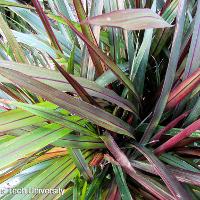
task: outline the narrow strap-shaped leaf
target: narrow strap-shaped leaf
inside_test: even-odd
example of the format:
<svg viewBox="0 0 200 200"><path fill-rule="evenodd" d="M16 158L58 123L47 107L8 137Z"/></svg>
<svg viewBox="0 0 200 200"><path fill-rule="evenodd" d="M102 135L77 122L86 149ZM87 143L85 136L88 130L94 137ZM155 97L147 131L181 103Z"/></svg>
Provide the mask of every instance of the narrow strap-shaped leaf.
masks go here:
<svg viewBox="0 0 200 200"><path fill-rule="evenodd" d="M177 180L172 173L169 172L165 166L153 153L149 152L149 150L144 147L136 146L134 145L133 147L137 149L140 153L142 153L145 157L153 166L155 170L159 175L165 183L168 188L176 199L185 200L191 200L191 198L189 194L187 194L187 193L183 187Z"/></svg>
<svg viewBox="0 0 200 200"><path fill-rule="evenodd" d="M200 42L199 44L200 36L200 1L198 0L197 3L197 7L196 14L194 20L194 24L193 33L191 41L191 43L189 51L187 58L186 65L183 72L182 78L185 82L198 68L199 70L200 62ZM187 97L184 101L180 102L176 108L174 116L175 115L177 115L182 112L187 103L191 103L187 101L190 99L188 98Z"/></svg>
<svg viewBox="0 0 200 200"><path fill-rule="evenodd" d="M12 110L5 112L1 113L0 120L0 133L2 132L11 131L9 130L14 130L28 126L34 125L40 123L47 121L41 117L35 116L33 114L23 111L24 110L14 109L16 110Z"/></svg>
<svg viewBox="0 0 200 200"><path fill-rule="evenodd" d="M81 28L84 35L87 39L91 41L94 45L98 46L96 39L90 26L89 25L85 25L81 24ZM79 21L86 19L86 14L83 7L81 0L73 0L74 6L76 10ZM102 66L101 62L98 57L93 51L89 49L89 52L91 56L91 58L96 68L97 75L100 76L104 71L103 67Z"/></svg>
<svg viewBox="0 0 200 200"><path fill-rule="evenodd" d="M79 177L75 177L75 180L73 180L73 184L74 182L73 187L73 200L78 200L79 197L80 199L80 188Z"/></svg>
<svg viewBox="0 0 200 200"><path fill-rule="evenodd" d="M166 153L160 156L160 158L161 160L170 165L173 166L183 169L188 170L194 172L198 172L199 174L200 170L198 169L199 168L192 165L188 162L182 158L178 156L171 153Z"/></svg>
<svg viewBox="0 0 200 200"><path fill-rule="evenodd" d="M123 200L132 200L132 197L128 188L123 172L121 167L116 165L112 164L113 170L115 174L117 185L118 183L118 188L119 188L122 199Z"/></svg>
<svg viewBox="0 0 200 200"><path fill-rule="evenodd" d="M76 92L73 88L60 73L55 71L26 64L23 64L14 62L0 61L0 66L3 67L21 72L27 75L31 76L31 77L57 89L62 91L76 93ZM90 95L91 96L103 99L115 104L122 108L131 112L134 112L137 117L136 107L135 109L135 107L132 103L125 99L119 96L113 91L106 88L100 86L94 82L80 77L78 77L71 75L79 84L81 84ZM0 82L11 82L11 81L7 79L0 74Z"/></svg>
<svg viewBox="0 0 200 200"><path fill-rule="evenodd" d="M200 186L200 173L182 169L177 167L167 166L166 165L166 169L177 178L177 180L184 183L193 184L199 186ZM131 161L131 164L135 167L141 170L143 170L150 173L155 174L155 173L158 174L156 170L154 169L153 165L149 164L148 163L134 160L135 161Z"/></svg>
<svg viewBox="0 0 200 200"><path fill-rule="evenodd" d="M185 138L189 136L195 131L200 129L200 119L198 119L198 120L194 122L190 125L184 129L176 135L170 139L166 142L161 145L154 151L156 155L159 155L171 149L172 148L179 142Z"/></svg>
<svg viewBox="0 0 200 200"><path fill-rule="evenodd" d="M184 127L190 124L196 120L197 120L200 115L200 97L199 97L195 105L190 114L185 121L183 125Z"/></svg>
<svg viewBox="0 0 200 200"><path fill-rule="evenodd" d="M70 133L72 131L65 128L64 128L57 124L51 124L39 128L35 130L30 133L16 138L0 145L1 150L0 159L1 159L0 168L2 168L18 160L19 159L24 157L24 156L39 150L40 149L46 146L50 143L55 141L60 138Z"/></svg>
<svg viewBox="0 0 200 200"><path fill-rule="evenodd" d="M96 79L95 81L97 84L102 86L105 87L117 80L117 78L115 74L109 69L108 70L104 72L101 76ZM124 64L119 64L120 69L121 69L125 74L127 70L128 71L129 68L128 63L122 63Z"/></svg>
<svg viewBox="0 0 200 200"><path fill-rule="evenodd" d="M179 132L183 130L183 128L173 128L167 131L169 132L166 132L166 135L170 136L174 136L179 133ZM194 138L192 139L200 137L200 130L196 130L198 131L194 131L190 136L191 139ZM141 125L142 126L138 128L138 131L143 132L144 132L144 131L148 125L148 123L143 123L145 124ZM157 126L156 130L160 131L161 130L166 126L159 126L161 125Z"/></svg>
<svg viewBox="0 0 200 200"><path fill-rule="evenodd" d="M29 5L25 5L15 2L13 2L5 0L1 0L0 3L0 7L17 7L22 8L33 9L34 11L35 8Z"/></svg>
<svg viewBox="0 0 200 200"><path fill-rule="evenodd" d="M73 24L67 18L62 15L61 16L61 17L50 15L52 19L58 19L60 18L65 24L69 25L70 28L85 42L88 47L89 48L97 55L98 55L101 60L110 68L113 72L124 84L135 96L138 100L139 102L139 98L132 83L129 78L125 75L119 67L107 56L97 47L91 42L81 33L77 30Z"/></svg>
<svg viewBox="0 0 200 200"><path fill-rule="evenodd" d="M176 30L174 36L171 52L170 58L163 86L161 94L159 99L154 110L153 116L140 142L140 144L142 144L147 143L150 139L154 131L160 120L166 105L168 96L172 87L175 76L176 70L177 65L180 52L181 43L182 39L184 26L186 9L187 5L187 0L181 0L183 1L179 1L179 9L177 17Z"/></svg>
<svg viewBox="0 0 200 200"><path fill-rule="evenodd" d="M163 49L166 43L168 38L170 37L173 32L173 29L157 29L155 34L154 39L151 46L152 46L151 51L151 52L154 56L158 56ZM169 6L167 8L162 15L163 19L165 19L168 23L172 24L174 20L176 17L178 8L178 4L179 0L174 0L172 1L170 0L171 2Z"/></svg>
<svg viewBox="0 0 200 200"><path fill-rule="evenodd" d="M87 188L87 184L88 185L86 181L85 182L82 189L81 194L81 199L79 200L85 200Z"/></svg>
<svg viewBox="0 0 200 200"><path fill-rule="evenodd" d="M74 59L75 55L75 51L76 47L75 44L74 44L73 48L70 54L69 60L68 61L67 72L71 74L74 74L74 61L75 63Z"/></svg>
<svg viewBox="0 0 200 200"><path fill-rule="evenodd" d="M190 50L188 56L185 70L183 76L184 79L187 79L195 70L199 68L200 64L200 42L199 44L200 36L200 1L198 0L197 3L198 4L197 7L195 19L195 21L193 33Z"/></svg>
<svg viewBox="0 0 200 200"><path fill-rule="evenodd" d="M162 129L157 133L156 133L152 139L151 138L151 142L155 143L158 142L162 135L164 134L171 129L175 127L178 123L189 115L190 111L186 112L181 115L175 119L173 120Z"/></svg>
<svg viewBox="0 0 200 200"><path fill-rule="evenodd" d="M153 33L153 29L150 29L145 31L143 41L139 50L136 57L135 57L133 61L130 75L130 79L133 81L134 81L135 86L140 95L142 95L144 87L144 85L146 69L148 62L149 52L151 44Z"/></svg>
<svg viewBox="0 0 200 200"><path fill-rule="evenodd" d="M106 134L106 135L102 137L102 139L104 142L106 146L112 154L116 160L124 170L125 172L139 183L146 189L151 193L157 197L159 199L165 199L174 200L174 197L169 194L163 187L149 177L143 174L136 169L132 167L132 166L129 160L122 150L120 149L112 137L107 131Z"/></svg>
<svg viewBox="0 0 200 200"><path fill-rule="evenodd" d="M61 147L68 147L80 149L100 149L105 148L105 146L103 142L100 138L86 136L68 135L63 138L58 140L51 144L53 145Z"/></svg>
<svg viewBox="0 0 200 200"><path fill-rule="evenodd" d="M1 90L17 101L25 102L25 100L21 97L22 96L18 94L18 95L14 92L13 92L11 88L10 88L4 84L0 84L0 90Z"/></svg>
<svg viewBox="0 0 200 200"><path fill-rule="evenodd" d="M68 148L68 150L75 164L86 180L91 181L93 179L93 175L88 165L88 164L83 156L83 155L80 149L76 149Z"/></svg>
<svg viewBox="0 0 200 200"><path fill-rule="evenodd" d="M66 79L77 92L79 96L80 96L82 100L88 103L91 103L92 105L99 106L96 102L87 92L72 76L71 78L71 75L62 68L55 60L56 59L54 59L50 56L54 63L57 68Z"/></svg>
<svg viewBox="0 0 200 200"><path fill-rule="evenodd" d="M145 78L146 70L148 62L150 48L152 43L153 33L153 29L150 29L145 31L142 43L136 57L134 57L130 74L130 78L134 83L135 87L136 87L139 94L142 95L143 93ZM156 1L154 1L154 2L152 5L152 11L156 11Z"/></svg>
<svg viewBox="0 0 200 200"><path fill-rule="evenodd" d="M13 35L13 34L7 23L5 22L1 14L0 15L0 29L2 30L6 37L8 41L10 48L11 48L15 58L17 62L22 63L28 63L28 61L22 49L18 43Z"/></svg>
<svg viewBox="0 0 200 200"><path fill-rule="evenodd" d="M103 170L98 174L94 177L94 179L90 185L89 184L88 189L86 193L85 198L84 200L90 200L93 195L94 195L97 190L98 192L99 187L101 187L101 185L106 176L107 170L108 169L105 169Z"/></svg>
<svg viewBox="0 0 200 200"><path fill-rule="evenodd" d="M163 19L158 15L155 13L150 9L126 9L124 10L119 10L93 17L83 21L82 23L85 24L91 24L105 26L109 26L120 27L129 30L137 30L153 28L160 28L171 27L171 25L169 24Z"/></svg>
<svg viewBox="0 0 200 200"><path fill-rule="evenodd" d="M186 79L170 92L170 93L166 107L166 109L171 109L177 105L198 86L200 85L200 68L199 68L194 72Z"/></svg>
<svg viewBox="0 0 200 200"><path fill-rule="evenodd" d="M20 186L21 187L25 189L32 188L32 189L39 188L43 189L46 188L50 188L55 189L53 188L58 188L62 189L62 193L59 194L59 196L64 193L64 185L66 185L78 175L78 171L72 161L69 157L70 156L65 156L55 160L52 164L43 170L42 169L42 173L37 174L30 179L27 180L21 183ZM10 195L6 198L9 199L14 199L12 200L22 199L26 200L35 198L36 199L43 199L54 198L58 197L58 193L56 194L50 194L43 192L43 194L35 192L29 192L31 193L26 194L28 193L8 194Z"/></svg>
<svg viewBox="0 0 200 200"><path fill-rule="evenodd" d="M87 103L74 98L69 95L64 93L38 81L22 73L13 70L2 68L0 68L0 73L4 76L20 86L25 88L35 93L65 109L84 118L86 118L100 126L104 128L120 134L124 134L133 137L130 133L134 130L131 126L124 122L120 119L105 111L97 107L91 105Z"/></svg>
<svg viewBox="0 0 200 200"><path fill-rule="evenodd" d="M5 101L3 102L14 105L18 107L31 113L44 118L48 120L53 121L59 124L63 125L72 130L74 130L83 133L87 135L91 135L96 136L96 134L88 129L82 126L75 121L70 120L70 116L67 117L56 111L55 110L44 107L43 107L36 105L25 104L17 102Z"/></svg>
<svg viewBox="0 0 200 200"><path fill-rule="evenodd" d="M62 50L54 33L49 22L47 17L42 8L39 1L37 0L32 0L32 2L34 6L35 7L38 14L39 14L40 18L41 19L46 30L50 39L51 39L53 45L55 49L57 49L61 51L62 53Z"/></svg>
<svg viewBox="0 0 200 200"><path fill-rule="evenodd" d="M109 191L107 197L109 199L120 199L120 195L121 196L119 191L118 186L116 183L115 179L114 178L111 185L110 183Z"/></svg>

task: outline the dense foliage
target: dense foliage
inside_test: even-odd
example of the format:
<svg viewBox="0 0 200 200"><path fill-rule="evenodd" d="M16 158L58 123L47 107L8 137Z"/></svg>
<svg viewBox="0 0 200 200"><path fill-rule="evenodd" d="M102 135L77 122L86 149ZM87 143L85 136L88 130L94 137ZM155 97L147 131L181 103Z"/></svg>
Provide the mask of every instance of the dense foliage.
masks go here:
<svg viewBox="0 0 200 200"><path fill-rule="evenodd" d="M113 200L150 199L173 200L177 199L186 200L192 199L196 200L200 199L200 142L200 94L200 0L90 0L39 0L26 1L6 0L0 0L0 150L0 198L5 200L16 199L34 199ZM43 189L60 189L54 193L47 192L42 194Z"/></svg>

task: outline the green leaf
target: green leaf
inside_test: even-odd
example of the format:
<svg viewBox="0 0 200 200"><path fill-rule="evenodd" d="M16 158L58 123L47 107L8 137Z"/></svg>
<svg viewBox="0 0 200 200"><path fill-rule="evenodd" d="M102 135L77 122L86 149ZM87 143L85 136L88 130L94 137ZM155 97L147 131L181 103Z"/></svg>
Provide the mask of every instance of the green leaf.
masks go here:
<svg viewBox="0 0 200 200"><path fill-rule="evenodd" d="M44 122L47 121L42 118L37 116L34 116L33 114L17 109L18 110L13 110L1 113L0 120L0 132L6 132L11 130L15 130L16 129L21 128L32 125Z"/></svg>
<svg viewBox="0 0 200 200"><path fill-rule="evenodd" d="M70 116L66 117L66 115L64 115L52 109L46 108L47 107L42 107L37 105L33 105L16 102L8 102L8 103L16 106L33 114L41 117L46 119L57 123L63 125L68 128L72 130L74 130L84 134L96 136L96 133L93 132L83 126L81 126L79 121L82 119L78 118L77 117L74 121L74 116Z"/></svg>
<svg viewBox="0 0 200 200"><path fill-rule="evenodd" d="M197 120L200 115L200 97L199 97L195 105L194 106L194 107L189 115L185 121L183 125L183 126L187 126L192 123L196 120Z"/></svg>
<svg viewBox="0 0 200 200"><path fill-rule="evenodd" d="M119 67L96 46L86 38L83 34L79 32L69 20L63 16L59 17L60 16L52 16L51 14L51 18L56 19L58 20L59 18L63 19L76 34L85 42L89 49L93 50L95 54L99 56L99 57L105 64L106 65L110 68L113 72L124 84L135 96L138 101L139 101L139 98L132 83L128 77L123 73Z"/></svg>
<svg viewBox="0 0 200 200"><path fill-rule="evenodd" d="M69 153L74 163L78 169L85 179L86 180L91 181L93 179L93 175L92 172L89 167L88 164L83 156L83 155L80 149L76 149L68 148Z"/></svg>
<svg viewBox="0 0 200 200"><path fill-rule="evenodd" d="M112 164L113 170L115 174L117 185L118 183L118 188L119 188L122 200L132 200L132 197L128 188L123 172L121 167L116 165Z"/></svg>
<svg viewBox="0 0 200 200"><path fill-rule="evenodd" d="M153 166L155 170L159 175L162 179L170 191L176 199L182 199L184 200L191 199L189 193L188 195L183 187L177 180L173 174L169 173L167 169L163 163L159 161L159 159L152 153L147 149L145 147L141 147L137 146L134 145L133 147L137 149L140 153L142 153L145 157Z"/></svg>
<svg viewBox="0 0 200 200"><path fill-rule="evenodd" d="M103 182L103 180L107 179L106 178L106 175L107 169L102 170L99 174L96 175L94 180L93 180L89 186L85 196L85 200L91 200L91 199L95 193L99 188Z"/></svg>
<svg viewBox="0 0 200 200"><path fill-rule="evenodd" d="M14 36L18 42L19 43L21 43L27 45L32 48L36 49L44 53L47 53L53 57L56 57L56 54L52 47L47 43L44 40L43 42L40 38L39 39L40 35L35 35L28 33L29 34L25 33L18 32L14 30L12 30L12 32Z"/></svg>
<svg viewBox="0 0 200 200"><path fill-rule="evenodd" d="M200 186L200 173L184 169L176 166L177 167L171 166L166 166L167 170L176 177L178 181L185 183L192 184L199 186ZM149 164L148 163L134 160L135 161L131 161L131 163L132 165L140 170L145 170L143 171L148 172L153 174L157 174L156 170L154 169L153 165ZM165 153L164 157L166 155ZM163 161L165 160L163 159L162 159ZM170 163L171 162L167 163L170 164ZM184 166L184 161L183 164ZM167 160L167 157L166 158Z"/></svg>
<svg viewBox="0 0 200 200"><path fill-rule="evenodd" d="M145 31L142 43L137 53L138 54L134 56L132 63L130 74L130 78L134 83L135 87L140 95L142 96L143 94L145 80L145 76L149 58L150 48L152 43L153 33L153 29L150 29ZM156 9L156 1L154 1L154 2L152 5L152 12L154 11L155 13Z"/></svg>
<svg viewBox="0 0 200 200"><path fill-rule="evenodd" d="M166 153L162 155L161 154L160 159L170 165L181 168L187 170L194 172L196 172L200 173L200 170L197 168L196 168L186 161L180 157L177 156L172 154L173 153Z"/></svg>
<svg viewBox="0 0 200 200"><path fill-rule="evenodd" d="M99 76L95 81L96 83L101 86L104 87L108 86L111 82L112 83L117 80L117 76L110 70L105 71L101 76ZM122 64L118 64L121 70L125 73L127 71L128 71L129 68L128 63L124 63Z"/></svg>
<svg viewBox="0 0 200 200"><path fill-rule="evenodd" d="M7 1L5 0L1 0L0 3L0 7L16 7L30 9L35 9L35 8L29 5L24 5L19 3Z"/></svg>
<svg viewBox="0 0 200 200"><path fill-rule="evenodd" d="M172 35L174 31L173 29L157 29L152 44L151 52L155 57L159 56L162 51L164 48L168 40ZM177 15L178 6L179 0L174 0L170 3L168 0L169 4L169 5L162 15L163 19L167 21L170 24L172 24L175 19Z"/></svg>
<svg viewBox="0 0 200 200"><path fill-rule="evenodd" d="M81 27L83 35L92 43L97 47L98 45L96 39L92 30L90 26L89 25L81 24ZM89 52L94 65L95 65L97 76L101 75L104 71L101 61L99 59L98 55L97 55L92 51L94 50L88 49ZM85 19L86 19L86 14L82 4L81 0L74 0L73 2L78 18L80 22Z"/></svg>
<svg viewBox="0 0 200 200"><path fill-rule="evenodd" d="M151 121L148 126L140 141L140 144L146 144L150 139L154 131L160 120L166 105L168 97L174 81L176 70L177 65L180 52L181 43L182 39L184 25L185 19L185 15L187 3L187 1L185 0L179 2L179 12L177 18L177 22L176 29L172 46L170 58L168 65L162 90L161 94L156 104Z"/></svg>
<svg viewBox="0 0 200 200"><path fill-rule="evenodd" d="M51 194L45 193L42 194L37 192L32 192L28 194L22 193L24 194L9 194L4 198L7 199L14 199L12 200L22 199L22 198L26 200L34 198L38 199L43 198L41 199L46 199L53 198L61 196L64 192L65 185L71 181L71 180L77 176L78 172L78 171L72 161L69 157L70 156L65 156L54 160L54 162L39 173L33 175L35 176L31 177L17 186L16 188L23 188L29 190L27 189L32 188L34 190L36 188L46 189L50 188L54 189L55 188L59 188L63 190L58 193ZM86 153L86 157L88 157L88 153Z"/></svg>
<svg viewBox="0 0 200 200"><path fill-rule="evenodd" d="M68 148L68 147L80 149L100 149L105 148L105 146L102 140L99 138L88 136L82 136L72 135L68 135L61 139L59 139L53 143L51 144L57 146L64 147Z"/></svg>
<svg viewBox="0 0 200 200"><path fill-rule="evenodd" d="M75 50L75 44L72 50L68 61L67 72L71 74L74 74L74 64Z"/></svg>
<svg viewBox="0 0 200 200"><path fill-rule="evenodd" d="M200 49L200 45L198 41L200 40L200 3L198 0L197 5L198 3L197 7L195 19L195 21L193 33L190 49L188 56L185 70L183 75L183 79L185 79L189 77L195 70L199 68L200 64L200 57L199 53Z"/></svg>
<svg viewBox="0 0 200 200"><path fill-rule="evenodd" d="M8 25L3 18L1 14L0 15L0 27L7 39L10 47L11 48L17 62L22 63L28 63L27 59L22 49L18 43L13 35L11 30Z"/></svg>
<svg viewBox="0 0 200 200"><path fill-rule="evenodd" d="M85 200L86 193L87 189L87 185L88 185L86 181L84 182L86 183L84 183L81 195L81 199L79 200Z"/></svg>
<svg viewBox="0 0 200 200"><path fill-rule="evenodd" d="M1 160L0 167L1 168L5 167L23 157L31 153L35 152L62 137L70 133L72 131L55 124L49 124L51 125L46 125L33 131L28 134L23 135L15 139L9 141L0 145L1 150L0 157Z"/></svg>

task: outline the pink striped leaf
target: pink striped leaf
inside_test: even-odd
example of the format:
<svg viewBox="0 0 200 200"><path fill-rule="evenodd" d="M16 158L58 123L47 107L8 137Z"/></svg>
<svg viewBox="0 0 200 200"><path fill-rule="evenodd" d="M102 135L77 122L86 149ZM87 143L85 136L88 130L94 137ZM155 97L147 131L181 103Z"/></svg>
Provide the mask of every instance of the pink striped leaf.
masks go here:
<svg viewBox="0 0 200 200"><path fill-rule="evenodd" d="M168 23L161 17L150 9L127 9L123 10L119 10L93 17L87 19L83 21L82 20L82 24L88 24L104 26L110 26L123 28L127 30L138 30L154 28L163 28L170 27L172 26Z"/></svg>

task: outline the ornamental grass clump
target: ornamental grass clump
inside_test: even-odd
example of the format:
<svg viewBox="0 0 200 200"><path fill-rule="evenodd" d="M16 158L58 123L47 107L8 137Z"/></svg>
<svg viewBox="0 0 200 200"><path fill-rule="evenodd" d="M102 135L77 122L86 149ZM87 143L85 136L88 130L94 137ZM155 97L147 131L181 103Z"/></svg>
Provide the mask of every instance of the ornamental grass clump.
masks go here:
<svg viewBox="0 0 200 200"><path fill-rule="evenodd" d="M200 200L200 117L200 67L200 0L165 0L144 1L136 0L82 0L42 0L23 1L11 0L0 0L0 150L0 199L31 199L116 200L151 200L155 199L166 200Z"/></svg>

